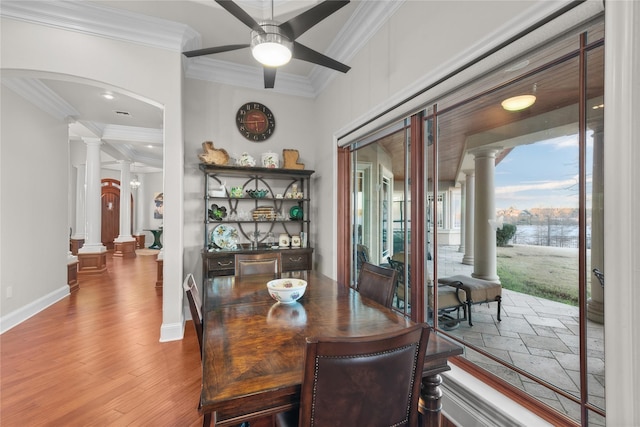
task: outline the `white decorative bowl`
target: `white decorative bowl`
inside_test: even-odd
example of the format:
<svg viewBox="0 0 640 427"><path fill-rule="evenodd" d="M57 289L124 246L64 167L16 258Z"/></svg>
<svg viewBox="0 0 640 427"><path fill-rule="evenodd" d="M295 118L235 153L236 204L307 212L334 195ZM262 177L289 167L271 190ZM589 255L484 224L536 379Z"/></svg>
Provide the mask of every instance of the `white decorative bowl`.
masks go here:
<svg viewBox="0 0 640 427"><path fill-rule="evenodd" d="M267 284L268 291L272 298L281 303L286 304L291 304L295 302L304 295L307 284L306 280L290 278L285 278L283 279L277 279L269 281Z"/></svg>

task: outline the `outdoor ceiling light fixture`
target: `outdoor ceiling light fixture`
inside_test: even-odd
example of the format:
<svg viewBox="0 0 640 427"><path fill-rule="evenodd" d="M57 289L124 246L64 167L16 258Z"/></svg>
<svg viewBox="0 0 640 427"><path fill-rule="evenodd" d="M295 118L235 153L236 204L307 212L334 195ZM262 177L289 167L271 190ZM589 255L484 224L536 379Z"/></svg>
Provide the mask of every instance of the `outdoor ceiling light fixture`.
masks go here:
<svg viewBox="0 0 640 427"><path fill-rule="evenodd" d="M535 94L537 89L537 85L535 83L533 86L532 94L528 94L515 96L504 100L501 104L504 109L508 111L519 111L528 108L534 104L536 100Z"/></svg>
<svg viewBox="0 0 640 427"><path fill-rule="evenodd" d="M251 51L254 58L263 65L269 67L278 67L286 64L292 59L292 50L293 44L291 40L282 33L278 25L275 21L267 21L260 24L264 32L251 31Z"/></svg>

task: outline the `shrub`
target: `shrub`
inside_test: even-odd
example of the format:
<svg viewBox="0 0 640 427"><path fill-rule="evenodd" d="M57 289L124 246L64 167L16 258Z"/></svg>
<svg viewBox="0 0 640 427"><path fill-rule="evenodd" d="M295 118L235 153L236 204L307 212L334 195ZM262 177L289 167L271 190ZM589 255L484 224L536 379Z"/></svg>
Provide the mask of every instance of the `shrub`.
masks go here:
<svg viewBox="0 0 640 427"><path fill-rule="evenodd" d="M496 238L497 246L502 247L506 246L511 239L515 236L517 228L516 225L510 224L503 224L502 228L496 230Z"/></svg>

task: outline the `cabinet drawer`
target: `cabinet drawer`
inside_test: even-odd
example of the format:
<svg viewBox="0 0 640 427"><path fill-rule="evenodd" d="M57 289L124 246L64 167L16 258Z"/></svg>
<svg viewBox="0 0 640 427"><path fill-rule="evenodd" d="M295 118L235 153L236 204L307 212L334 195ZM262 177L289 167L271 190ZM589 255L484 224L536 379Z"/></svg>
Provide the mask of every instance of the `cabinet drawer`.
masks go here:
<svg viewBox="0 0 640 427"><path fill-rule="evenodd" d="M312 250L304 251L289 251L285 250L281 252L282 262L282 272L290 271L307 270L312 270Z"/></svg>
<svg viewBox="0 0 640 427"><path fill-rule="evenodd" d="M235 274L234 256L235 255L231 254L218 255L220 256L210 257L206 258L207 268L207 276L212 276L231 275Z"/></svg>

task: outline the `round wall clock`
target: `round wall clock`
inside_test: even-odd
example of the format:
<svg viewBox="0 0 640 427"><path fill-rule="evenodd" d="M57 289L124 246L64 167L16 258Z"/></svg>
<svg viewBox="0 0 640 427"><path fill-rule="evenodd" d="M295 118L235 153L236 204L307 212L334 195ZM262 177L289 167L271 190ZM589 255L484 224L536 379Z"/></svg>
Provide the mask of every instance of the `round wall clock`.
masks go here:
<svg viewBox="0 0 640 427"><path fill-rule="evenodd" d="M259 142L266 140L273 134L275 127L275 118L272 112L267 107L260 103L254 102L248 102L239 108L236 117L236 122L238 129L242 135L250 141Z"/></svg>

